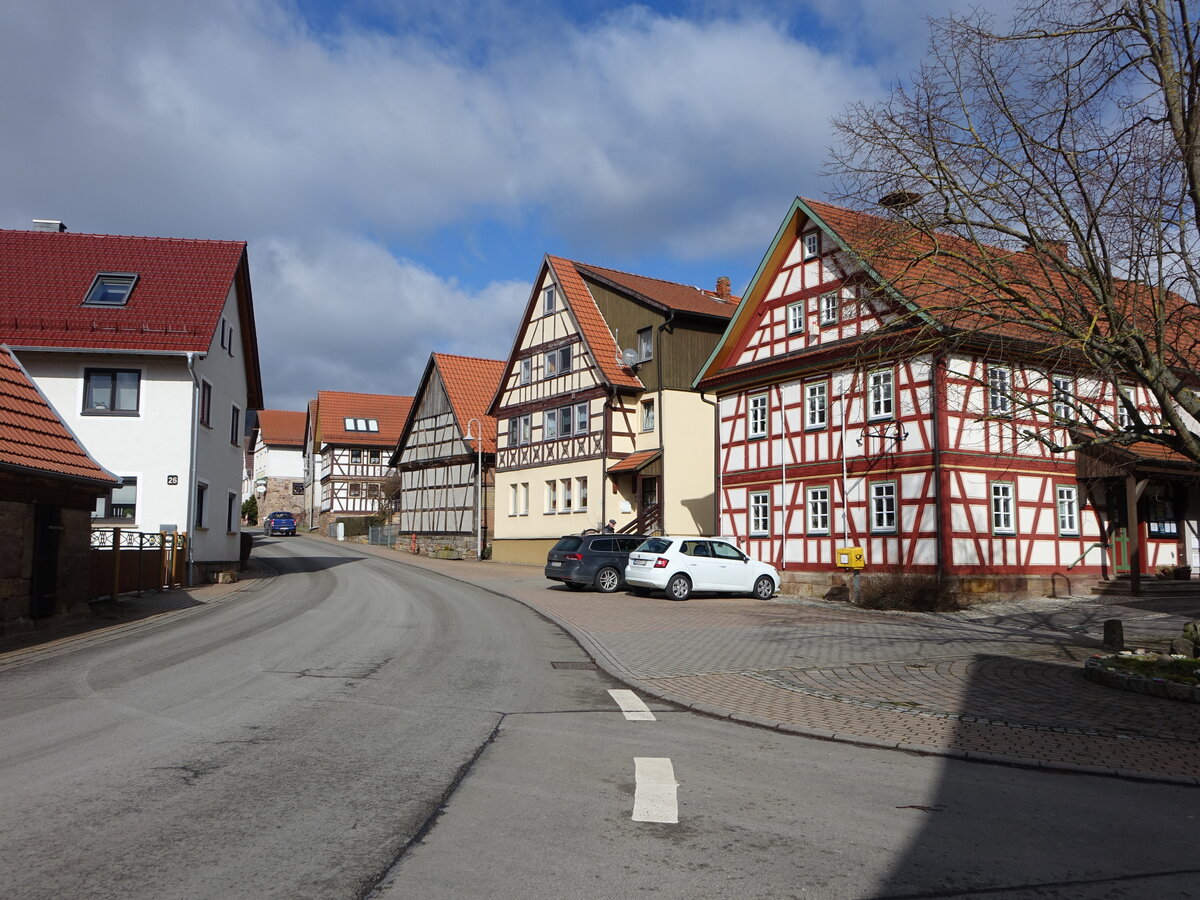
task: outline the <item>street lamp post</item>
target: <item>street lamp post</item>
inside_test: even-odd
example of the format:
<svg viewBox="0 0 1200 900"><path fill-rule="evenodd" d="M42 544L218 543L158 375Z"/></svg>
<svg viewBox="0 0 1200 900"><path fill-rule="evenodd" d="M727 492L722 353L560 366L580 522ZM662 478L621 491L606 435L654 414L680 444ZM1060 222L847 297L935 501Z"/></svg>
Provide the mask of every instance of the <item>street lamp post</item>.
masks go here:
<svg viewBox="0 0 1200 900"><path fill-rule="evenodd" d="M468 422L468 427L465 439L469 441L474 440L477 456L476 481L476 520L477 542L477 560L482 560L482 424L478 418L472 417ZM471 428L473 422L479 429L479 436L473 436Z"/></svg>

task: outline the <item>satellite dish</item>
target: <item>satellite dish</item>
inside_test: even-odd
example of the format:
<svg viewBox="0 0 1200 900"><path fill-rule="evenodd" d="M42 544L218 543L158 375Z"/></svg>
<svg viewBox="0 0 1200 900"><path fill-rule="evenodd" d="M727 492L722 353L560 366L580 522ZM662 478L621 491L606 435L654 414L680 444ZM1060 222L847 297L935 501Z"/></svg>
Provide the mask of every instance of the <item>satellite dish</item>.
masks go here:
<svg viewBox="0 0 1200 900"><path fill-rule="evenodd" d="M622 351L622 358L623 364L627 367L632 368L638 363L638 354L636 350L632 348L629 348Z"/></svg>

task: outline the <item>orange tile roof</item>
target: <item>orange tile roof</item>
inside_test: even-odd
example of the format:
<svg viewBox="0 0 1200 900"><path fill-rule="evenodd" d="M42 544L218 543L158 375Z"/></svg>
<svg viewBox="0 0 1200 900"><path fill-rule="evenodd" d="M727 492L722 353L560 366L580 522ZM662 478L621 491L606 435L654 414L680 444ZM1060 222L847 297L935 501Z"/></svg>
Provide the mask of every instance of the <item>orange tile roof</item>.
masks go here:
<svg viewBox="0 0 1200 900"><path fill-rule="evenodd" d="M0 467L35 471L46 475L93 482L101 486L112 486L120 480L101 467L78 441L35 385L6 345L0 345Z"/></svg>
<svg viewBox="0 0 1200 900"><path fill-rule="evenodd" d="M660 306L675 310L695 313L727 319L736 311L740 298L733 298L729 301L720 300L715 292L706 291L690 286L583 263L573 263L582 273L594 275L600 280L607 280L629 292Z"/></svg>
<svg viewBox="0 0 1200 900"><path fill-rule="evenodd" d="M638 471L662 454L661 448L634 452L607 469L608 474L617 474L634 472Z"/></svg>
<svg viewBox="0 0 1200 900"><path fill-rule="evenodd" d="M281 410L260 410L258 414L258 425L263 443L268 445L302 447L305 439L306 413Z"/></svg>
<svg viewBox="0 0 1200 900"><path fill-rule="evenodd" d="M433 353L432 358L438 370L457 419L465 434L470 418L477 418L482 424L482 452L493 454L496 450L496 419L487 413L505 372L506 361Z"/></svg>
<svg viewBox="0 0 1200 900"><path fill-rule="evenodd" d="M343 446L395 447L410 413L413 400L411 396L386 395L329 391L319 391L317 398L318 433L321 443ZM344 424L346 418L376 419L379 427L379 432L346 431Z"/></svg>
<svg viewBox="0 0 1200 900"><path fill-rule="evenodd" d="M613 385L641 390L645 387L638 377L618 362L621 352L614 336L599 310L574 261L549 255L546 258L580 328L584 339L607 381Z"/></svg>

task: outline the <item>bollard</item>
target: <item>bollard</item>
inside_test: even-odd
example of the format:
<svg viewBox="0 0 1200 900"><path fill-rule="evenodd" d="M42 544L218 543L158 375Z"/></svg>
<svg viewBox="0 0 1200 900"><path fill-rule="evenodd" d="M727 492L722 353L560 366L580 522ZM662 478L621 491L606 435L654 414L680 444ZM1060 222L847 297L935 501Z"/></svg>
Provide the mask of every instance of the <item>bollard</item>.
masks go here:
<svg viewBox="0 0 1200 900"><path fill-rule="evenodd" d="M1119 651L1124 649L1123 630L1123 625L1121 619L1110 619L1104 621L1103 626L1104 631L1103 644L1104 649Z"/></svg>

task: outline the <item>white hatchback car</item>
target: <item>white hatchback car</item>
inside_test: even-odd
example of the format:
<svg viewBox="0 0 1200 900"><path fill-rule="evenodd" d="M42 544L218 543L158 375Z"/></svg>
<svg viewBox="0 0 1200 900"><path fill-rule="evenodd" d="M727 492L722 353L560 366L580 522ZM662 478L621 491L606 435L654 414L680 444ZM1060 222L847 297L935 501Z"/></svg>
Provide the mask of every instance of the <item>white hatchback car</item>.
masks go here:
<svg viewBox="0 0 1200 900"><path fill-rule="evenodd" d="M625 573L625 580L635 593L645 593L651 590L664 590L669 600L687 600L694 590L723 593L748 593L762 600L770 599L778 590L781 582L780 574L773 566L751 559L731 544L720 539L663 536L649 538L630 554Z"/></svg>

